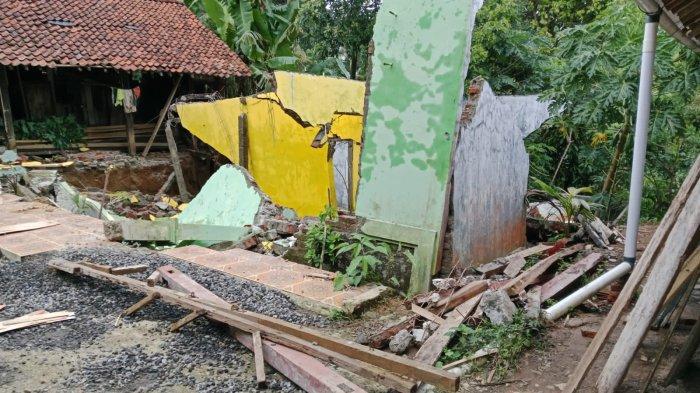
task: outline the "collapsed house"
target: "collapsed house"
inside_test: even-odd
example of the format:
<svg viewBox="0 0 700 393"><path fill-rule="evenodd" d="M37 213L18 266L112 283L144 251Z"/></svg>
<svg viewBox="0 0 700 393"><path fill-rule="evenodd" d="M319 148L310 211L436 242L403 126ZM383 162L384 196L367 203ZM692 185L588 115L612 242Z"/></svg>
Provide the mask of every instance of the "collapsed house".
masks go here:
<svg viewBox="0 0 700 393"><path fill-rule="evenodd" d="M138 149L161 148L168 146L162 138L153 139L161 126L166 107L175 95L216 91L225 89L227 77L242 78L251 75L247 66L181 2L161 0L152 1L136 0L88 2L72 0L39 2L5 1L0 6L0 99L9 149L17 148L20 153L54 152L67 147L57 147L47 142L48 136L32 132L33 122L72 116L86 134L74 144L93 149L127 150L133 155Z"/></svg>

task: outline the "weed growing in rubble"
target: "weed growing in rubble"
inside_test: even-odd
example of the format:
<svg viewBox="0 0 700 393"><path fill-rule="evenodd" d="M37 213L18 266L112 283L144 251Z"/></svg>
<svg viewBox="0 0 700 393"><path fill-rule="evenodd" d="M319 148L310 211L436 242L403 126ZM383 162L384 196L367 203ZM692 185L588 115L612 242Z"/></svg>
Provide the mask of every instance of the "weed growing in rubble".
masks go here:
<svg viewBox="0 0 700 393"><path fill-rule="evenodd" d="M477 351L484 348L497 348L499 352L474 364L473 372L481 369L496 370L495 376L499 379L504 378L516 365L521 355L528 349L542 345L543 325L537 319L527 318L521 310L515 314L512 323L501 325L495 325L486 320L480 323L477 327L473 328L463 324L456 329L456 337L454 345L446 349L441 356L438 367L443 365L472 355Z"/></svg>
<svg viewBox="0 0 700 393"><path fill-rule="evenodd" d="M356 234L352 236L351 241L341 244L337 251L337 256L348 253L352 259L348 267L344 273L339 273L334 280L334 289L340 290L347 286L357 286L366 282L379 280L377 269L382 262L374 255L378 253L388 256L390 251L388 245L384 243L377 244L367 236L360 234Z"/></svg>
<svg viewBox="0 0 700 393"><path fill-rule="evenodd" d="M340 233L332 229L329 223L337 218L337 213L332 207L327 206L323 212L319 215L319 222L311 226L306 235L305 243L306 252L304 257L307 263L320 268L329 267L334 267L337 259L337 254L336 250L341 246L342 240Z"/></svg>

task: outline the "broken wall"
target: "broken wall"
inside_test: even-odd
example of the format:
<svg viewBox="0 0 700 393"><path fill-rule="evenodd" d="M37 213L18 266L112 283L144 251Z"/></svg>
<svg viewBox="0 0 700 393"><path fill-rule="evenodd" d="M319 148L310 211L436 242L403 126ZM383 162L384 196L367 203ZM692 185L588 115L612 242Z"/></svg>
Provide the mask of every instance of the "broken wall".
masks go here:
<svg viewBox="0 0 700 393"><path fill-rule="evenodd" d="M404 243L416 245L416 262L412 268L411 291L418 292L427 289L431 275L438 268L439 250L445 220L454 136L463 107L464 83L469 61L469 51L475 13L481 1L461 0L446 0L438 2L423 0L384 0L380 8L374 30L374 47L366 121L361 159L361 174L356 213L367 220L362 230L369 235Z"/></svg>
<svg viewBox="0 0 700 393"><path fill-rule="evenodd" d="M359 159L362 130L362 112L364 96L364 82L284 72L275 72L277 87L276 92L261 94L251 97L229 99L212 102L178 104L177 109L183 127L238 165L241 161L239 154L239 116L246 114L248 133L248 170L262 190L277 204L294 209L300 215L319 215L327 204L337 208L336 193L336 184L334 180L333 149L336 140L350 140L355 148L347 149L353 155L347 159L351 175L347 187L351 195L349 199L354 206L359 174ZM318 136L320 142L313 148L312 144Z"/></svg>
<svg viewBox="0 0 700 393"><path fill-rule="evenodd" d="M465 108L465 118L460 130L453 161L453 224L451 236L451 261L446 261L442 271L448 271L456 264L467 266L479 265L504 255L525 244L525 199L528 178L529 160L523 139L549 118L548 103L539 101L537 96L496 96L486 81L480 80L470 87L470 99Z"/></svg>

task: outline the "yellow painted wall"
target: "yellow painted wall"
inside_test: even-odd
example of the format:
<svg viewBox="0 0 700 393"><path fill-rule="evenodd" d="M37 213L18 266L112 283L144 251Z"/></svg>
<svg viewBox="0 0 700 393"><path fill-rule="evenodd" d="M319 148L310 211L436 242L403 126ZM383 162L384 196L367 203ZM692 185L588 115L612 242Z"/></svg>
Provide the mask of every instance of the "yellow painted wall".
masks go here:
<svg viewBox="0 0 700 393"><path fill-rule="evenodd" d="M355 141L353 152L353 185L355 198L359 176L359 162L363 120L361 114L348 114L351 105L356 105L364 99L364 84L360 82L298 74L276 73L277 82L284 81L278 92L282 92L282 97L272 92L251 97L220 100L216 102L181 104L176 107L183 126L204 142L208 144L235 163L239 163L238 150L238 115L247 113L249 142L248 160L250 172L262 190L277 204L294 209L300 215L318 215L328 203L335 207L335 196L332 161L329 161L327 142L317 149L310 146L323 124L331 123L331 136ZM294 111L305 121L313 120L312 126L304 127L285 111L279 104L285 105L292 101L299 112ZM333 92L344 98L345 104L340 103ZM342 109L334 110L335 105ZM302 94L307 100L301 99Z"/></svg>

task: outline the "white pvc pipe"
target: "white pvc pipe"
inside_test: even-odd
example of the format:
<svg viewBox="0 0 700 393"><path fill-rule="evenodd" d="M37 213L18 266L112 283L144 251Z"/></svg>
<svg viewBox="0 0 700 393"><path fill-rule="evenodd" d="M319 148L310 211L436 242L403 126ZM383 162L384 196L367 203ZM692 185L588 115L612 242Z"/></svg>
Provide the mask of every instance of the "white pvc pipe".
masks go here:
<svg viewBox="0 0 700 393"><path fill-rule="evenodd" d="M650 111L652 96L651 92L653 75L653 69L660 13L647 15L642 50L638 102L635 126L635 132L634 147L627 220L624 256L624 261L612 269L543 312L545 320L552 321L564 315L606 286L631 271L636 261L637 239L640 215L648 134Z"/></svg>
<svg viewBox="0 0 700 393"><path fill-rule="evenodd" d="M618 265L568 296L549 308L543 311L543 318L548 321L553 321L563 316L605 287L632 270L632 266L628 262L623 262Z"/></svg>

